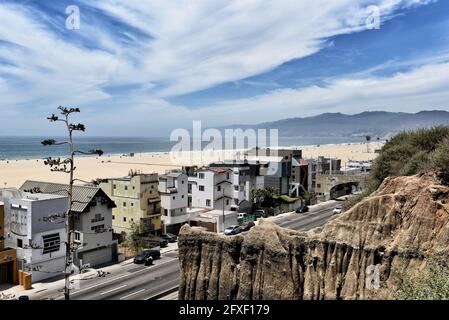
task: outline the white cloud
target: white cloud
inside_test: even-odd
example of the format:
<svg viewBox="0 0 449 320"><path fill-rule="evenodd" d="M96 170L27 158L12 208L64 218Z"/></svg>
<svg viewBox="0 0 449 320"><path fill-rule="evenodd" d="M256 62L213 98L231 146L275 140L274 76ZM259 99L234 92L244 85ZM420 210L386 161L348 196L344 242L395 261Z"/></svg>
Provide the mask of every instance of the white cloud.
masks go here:
<svg viewBox="0 0 449 320"><path fill-rule="evenodd" d="M97 49L84 47L56 33L45 24L50 19L30 7L0 3L0 39L10 45L0 45L0 62L8 62L0 65L0 110L3 114L7 108L30 108L49 112L58 104L85 106L93 124L99 110L104 113L100 120L124 121L122 113L110 114L120 107L129 109L126 116L131 115L147 130L146 122L151 123L148 129L163 127L165 118L168 126L193 118L216 119L219 114L221 121L242 121L244 115L253 120L259 119L248 111L268 112L268 108L277 110L271 115L285 115L300 107L305 111L316 105L323 108L335 104L346 107L345 101L352 101L348 89L360 87L377 88L375 80L338 80L328 88L283 89L258 97L225 103L194 111L182 106L172 106L163 99L171 96L197 91L222 83L239 80L265 72L293 59L308 56L318 51L326 44L325 39L335 35L355 32L365 29L366 7L372 4L378 4L384 19L388 19L400 8L429 3L429 0L341 0L337 1L319 0L312 1L284 0L277 1L239 0L219 2L215 1L163 0L147 1L135 0L84 1L84 6L93 6L154 38L146 41L136 38L134 43L126 45L119 41L116 31L104 29L99 22L82 20L80 36L97 44ZM142 87L117 96L105 90L105 86L117 86L134 84ZM14 124L6 124L10 129L14 131ZM305 105L296 101L309 101ZM31 125L33 117L27 118Z"/></svg>

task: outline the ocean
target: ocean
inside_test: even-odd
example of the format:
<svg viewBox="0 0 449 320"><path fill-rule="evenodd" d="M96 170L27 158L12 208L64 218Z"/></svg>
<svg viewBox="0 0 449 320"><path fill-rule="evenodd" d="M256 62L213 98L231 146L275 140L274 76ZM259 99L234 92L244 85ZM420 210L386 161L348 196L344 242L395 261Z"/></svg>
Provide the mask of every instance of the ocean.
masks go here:
<svg viewBox="0 0 449 320"><path fill-rule="evenodd" d="M102 149L105 155L117 155L133 153L137 154L142 153L155 153L168 152L176 142L171 142L169 138L143 137L75 137L76 150L87 151L93 149ZM67 156L67 145L55 146L42 146L41 141L47 138L39 137L18 137L9 136L5 137L0 137L0 160L39 159L50 157ZM352 143L357 143L364 142L364 137L279 137L279 145L287 147L292 146L297 146ZM56 138L57 142L64 140ZM209 142L203 142L205 146Z"/></svg>

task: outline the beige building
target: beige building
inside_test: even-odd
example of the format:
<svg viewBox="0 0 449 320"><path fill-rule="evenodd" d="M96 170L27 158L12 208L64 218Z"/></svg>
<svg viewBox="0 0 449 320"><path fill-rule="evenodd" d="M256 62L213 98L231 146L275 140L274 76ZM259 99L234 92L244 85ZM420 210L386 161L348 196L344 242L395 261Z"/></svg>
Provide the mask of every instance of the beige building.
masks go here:
<svg viewBox="0 0 449 320"><path fill-rule="evenodd" d="M116 204L116 208L113 209L113 213L112 226L115 233L129 232L132 223L136 223L140 225L141 231L156 235L162 233L161 208L161 202L158 190L158 173L146 174L137 173L123 178L109 179L103 181L100 186Z"/></svg>

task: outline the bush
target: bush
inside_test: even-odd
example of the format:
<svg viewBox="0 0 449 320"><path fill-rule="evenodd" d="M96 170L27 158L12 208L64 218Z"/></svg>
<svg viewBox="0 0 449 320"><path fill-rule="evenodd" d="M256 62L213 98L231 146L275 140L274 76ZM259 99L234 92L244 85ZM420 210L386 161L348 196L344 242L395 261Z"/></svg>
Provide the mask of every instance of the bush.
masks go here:
<svg viewBox="0 0 449 320"><path fill-rule="evenodd" d="M426 268L420 272L415 271L415 275L411 272L397 272L393 275L396 288L393 294L393 298L400 300L449 300L449 268L445 258L437 257L433 257L428 260Z"/></svg>

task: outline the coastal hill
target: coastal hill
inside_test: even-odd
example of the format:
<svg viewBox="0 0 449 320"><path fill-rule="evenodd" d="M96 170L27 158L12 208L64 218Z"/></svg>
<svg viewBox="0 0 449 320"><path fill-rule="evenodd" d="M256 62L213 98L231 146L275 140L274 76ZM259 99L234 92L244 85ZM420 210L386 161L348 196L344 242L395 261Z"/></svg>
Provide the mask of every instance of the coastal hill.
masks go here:
<svg viewBox="0 0 449 320"><path fill-rule="evenodd" d="M270 122L261 123L256 125L238 125L230 126L230 128L255 128L278 129L280 136L287 137L294 137L298 136L309 137L353 137L371 135L372 137L387 138L396 133L401 131L418 128L424 128L439 125L449 125L449 111L423 111L416 113L390 112L379 111L363 112L358 114L350 115L339 113L324 113L316 116L300 118L291 118Z"/></svg>

